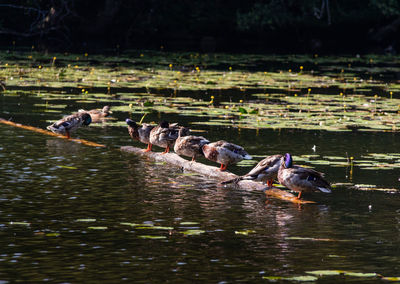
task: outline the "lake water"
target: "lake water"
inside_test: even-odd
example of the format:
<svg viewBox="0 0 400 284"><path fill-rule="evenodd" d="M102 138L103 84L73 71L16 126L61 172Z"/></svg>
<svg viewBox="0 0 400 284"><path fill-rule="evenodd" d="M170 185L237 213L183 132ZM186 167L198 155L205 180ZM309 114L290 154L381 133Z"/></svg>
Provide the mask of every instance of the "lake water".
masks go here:
<svg viewBox="0 0 400 284"><path fill-rule="evenodd" d="M126 127L111 126L105 123L80 129L72 136L107 145L103 148L92 147L0 124L0 283L49 281L58 283L123 282L131 283L188 282L220 283L241 282L268 282L271 276L294 278L288 281L300 281L299 276L311 276L310 272L318 270L345 271L340 275L318 277L317 283L360 282L377 282L380 277L368 274L375 273L387 277L400 277L400 196L398 192L400 173L397 168L384 170L345 166L333 166L317 162L329 159L323 157L354 157L354 160L371 160L371 154L400 153L399 133L393 132L333 132L300 130L240 129L221 126L201 126L202 134L211 140L224 139L243 146L249 153L258 157L289 152L298 157L311 156L311 162L298 161L325 173L328 180L337 185L330 195L318 194L304 195L305 199L317 201L315 205L297 205L267 197L261 192L251 192L229 187L222 187L212 180L195 174L184 174L178 169L119 151L120 146L131 145L146 147L130 140ZM43 128L51 122L82 107L76 100L67 97L56 102L67 106L59 112L42 112L43 101L34 91L10 96L0 95L0 117L28 125ZM194 118L173 114L161 114L166 119L188 125ZM230 171L239 174L245 174L251 167L231 166ZM116 110L112 116L123 121L128 114ZM160 114L150 114L145 120L158 121ZM101 102L95 102L84 107L103 107ZM390 161L395 165L400 158L394 156ZM349 272L366 273L353 275Z"/></svg>

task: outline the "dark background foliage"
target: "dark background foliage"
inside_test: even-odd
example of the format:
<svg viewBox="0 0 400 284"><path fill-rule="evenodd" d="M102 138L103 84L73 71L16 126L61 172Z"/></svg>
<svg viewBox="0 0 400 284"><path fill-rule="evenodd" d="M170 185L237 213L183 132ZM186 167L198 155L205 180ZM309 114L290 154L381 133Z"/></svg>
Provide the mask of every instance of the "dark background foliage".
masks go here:
<svg viewBox="0 0 400 284"><path fill-rule="evenodd" d="M20 0L4 1L0 1L0 43L4 48L11 45L26 46L44 50L56 50L97 51L108 49L138 48L172 50L176 51L183 50L239 52L258 52L269 53L298 52L302 53L319 52L332 53L355 52L359 53L370 52L386 52L395 53L400 47L399 39L400 21L400 1L396 0L271 0L267 1L253 0L240 1L202 0L161 0L130 1L116 0Z"/></svg>

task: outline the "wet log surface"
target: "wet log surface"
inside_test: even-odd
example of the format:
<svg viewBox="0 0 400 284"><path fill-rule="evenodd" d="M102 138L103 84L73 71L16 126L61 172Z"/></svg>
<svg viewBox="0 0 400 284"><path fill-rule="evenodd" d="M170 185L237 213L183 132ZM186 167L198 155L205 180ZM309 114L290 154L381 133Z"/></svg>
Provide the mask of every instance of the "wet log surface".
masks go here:
<svg viewBox="0 0 400 284"><path fill-rule="evenodd" d="M214 179L219 182L239 177L236 175L226 171L220 171L218 167L211 166L196 162L192 162L185 159L174 153L163 154L159 152L144 152L144 149L131 146L122 146L120 151L150 158L157 162L163 162L178 167L184 171L189 171L199 173L207 177ZM288 192L274 187L265 191L266 196L283 200L298 204L316 203L314 202L300 199ZM244 190L249 190L262 191L266 189L266 185L259 182L244 180L237 183L237 187Z"/></svg>

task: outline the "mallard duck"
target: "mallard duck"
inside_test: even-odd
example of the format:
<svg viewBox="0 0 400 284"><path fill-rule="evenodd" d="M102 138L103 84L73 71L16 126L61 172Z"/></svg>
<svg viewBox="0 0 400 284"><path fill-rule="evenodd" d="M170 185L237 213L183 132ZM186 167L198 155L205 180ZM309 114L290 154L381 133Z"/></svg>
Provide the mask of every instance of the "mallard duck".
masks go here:
<svg viewBox="0 0 400 284"><path fill-rule="evenodd" d="M220 170L222 171L226 170L228 165L233 164L239 162L244 159L253 159L242 147L232 143L222 140L208 144L205 144L202 149L205 157L207 159L221 164Z"/></svg>
<svg viewBox="0 0 400 284"><path fill-rule="evenodd" d="M190 132L189 128L181 127L178 133L178 137L175 142L174 149L174 150L178 155L182 155L187 156L192 158L192 161L195 161L198 156L203 155L202 147L206 144L210 143L210 141L205 138L201 136L196 136L190 135L189 136Z"/></svg>
<svg viewBox="0 0 400 284"><path fill-rule="evenodd" d="M281 164L278 173L278 179L281 184L291 190L299 192L298 199L300 199L302 192L309 192L320 191L326 193L331 193L331 187L328 181L325 180L322 173L316 171L311 169L298 166L293 164L292 156L288 153L281 158Z"/></svg>
<svg viewBox="0 0 400 284"><path fill-rule="evenodd" d="M280 167L282 155L273 155L268 157L267 157L262 160L247 174L234 179L228 180L221 183L222 184L237 183L242 180L250 180L266 182L268 187L271 188L274 180L277 178L278 171Z"/></svg>
<svg viewBox="0 0 400 284"><path fill-rule="evenodd" d="M106 117L107 117L112 113L110 109L110 106L106 105L108 106L104 106L101 110L99 109L94 109L86 111L86 110L81 109L77 112L86 112L90 114L92 118L92 123L100 122L101 121Z"/></svg>
<svg viewBox="0 0 400 284"><path fill-rule="evenodd" d="M85 112L79 112L65 117L59 120L48 126L47 125L47 129L55 133L65 135L69 138L70 138L70 133L74 131L78 128L83 125L87 125L86 126L90 124L92 120L90 114Z"/></svg>
<svg viewBox="0 0 400 284"><path fill-rule="evenodd" d="M178 137L178 132L180 127L179 127L177 123L171 124L170 124L166 121L162 121L162 122L151 130L149 138L150 144L150 152L152 148L152 144L160 147L165 148L164 154L169 152L170 148Z"/></svg>
<svg viewBox="0 0 400 284"><path fill-rule="evenodd" d="M145 151L147 152L151 150L149 137L151 131L154 127L155 126L149 124L143 123L141 127L132 120L128 118L127 120L126 118L126 122L128 125L128 132L132 139L133 139L149 145Z"/></svg>

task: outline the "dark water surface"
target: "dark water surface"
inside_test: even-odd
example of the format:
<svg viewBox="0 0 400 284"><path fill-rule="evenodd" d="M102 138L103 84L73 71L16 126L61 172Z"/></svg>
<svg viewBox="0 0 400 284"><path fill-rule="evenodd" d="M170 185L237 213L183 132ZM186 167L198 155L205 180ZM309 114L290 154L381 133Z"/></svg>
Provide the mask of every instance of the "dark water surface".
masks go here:
<svg viewBox="0 0 400 284"><path fill-rule="evenodd" d="M266 197L262 192L249 192L228 187L224 188L212 180L196 175L184 174L178 169L154 163L143 158L121 153L117 148L122 145L137 145L130 140L125 127L90 127L78 130L75 136L99 143L107 144L107 148L95 148L5 125L0 125L0 283L36 281L47 281L60 283L121 282L200 282L213 283L236 282L267 282L262 276L300 276L314 270L342 270L367 273L378 273L385 276L400 276L400 196L397 192L363 191L347 186L337 186L331 195L315 194L306 197L318 204L300 206ZM398 153L400 146L398 133L344 133L292 130L259 130L248 130L206 126L204 135L212 140L225 139L244 146L253 156L290 152L296 155L317 154L321 156L353 156L357 159L369 153ZM0 117L42 128L48 124L47 120L54 120L82 106L70 100L66 109L59 113L42 113L33 105L42 101L31 96L0 97ZM317 169L326 173L328 179L334 183L372 184L380 188L398 189L400 173L397 169L389 170L362 170L355 167L352 175L348 167L331 167L321 164ZM336 276L323 276L316 282L380 282L377 277L367 278ZM191 119L169 115L167 119L184 124ZM244 174L250 168L232 167L231 171ZM114 117L123 120L127 114L115 112ZM160 227L146 230L151 225ZM316 153L311 149L317 144Z"/></svg>

